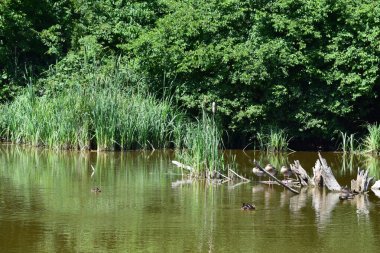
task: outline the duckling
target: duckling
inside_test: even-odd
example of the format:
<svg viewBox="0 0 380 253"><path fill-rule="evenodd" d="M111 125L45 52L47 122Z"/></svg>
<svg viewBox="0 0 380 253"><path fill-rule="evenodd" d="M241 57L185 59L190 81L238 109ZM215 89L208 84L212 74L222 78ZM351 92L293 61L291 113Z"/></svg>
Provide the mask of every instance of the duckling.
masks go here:
<svg viewBox="0 0 380 253"><path fill-rule="evenodd" d="M102 190L98 187L95 187L91 189L91 192L98 193L102 192L100 191Z"/></svg>
<svg viewBox="0 0 380 253"><path fill-rule="evenodd" d="M342 188L340 193L339 198L341 200L353 199L354 197L354 195L352 191L346 186Z"/></svg>
<svg viewBox="0 0 380 253"><path fill-rule="evenodd" d="M241 210L245 210L245 211L249 210L251 211L256 209L255 205L253 204L247 203L243 203L241 209Z"/></svg>
<svg viewBox="0 0 380 253"><path fill-rule="evenodd" d="M280 173L283 174L285 180L285 176L287 180L292 174L292 173L291 169L285 166L282 166L280 170Z"/></svg>
<svg viewBox="0 0 380 253"><path fill-rule="evenodd" d="M261 181L261 177L264 176L264 172L257 167L255 166L252 170L253 173L258 177L259 177L260 182Z"/></svg>

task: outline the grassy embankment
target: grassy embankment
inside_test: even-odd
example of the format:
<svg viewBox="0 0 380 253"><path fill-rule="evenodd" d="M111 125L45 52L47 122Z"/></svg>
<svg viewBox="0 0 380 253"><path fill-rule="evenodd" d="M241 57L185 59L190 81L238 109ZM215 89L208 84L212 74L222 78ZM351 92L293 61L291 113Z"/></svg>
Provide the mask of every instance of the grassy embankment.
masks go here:
<svg viewBox="0 0 380 253"><path fill-rule="evenodd" d="M173 130L177 117L181 114L172 104L171 99L157 99L143 88L141 83L134 81L128 72L124 71L115 63L110 66L100 67L95 64L81 64L80 71L67 74L52 70L48 78L39 80L40 83L30 83L28 88L12 102L1 106L0 123L1 136L6 140L15 143L46 147L53 149L70 149L81 150L85 149L112 150L163 148L170 146ZM43 87L42 93L39 87Z"/></svg>
<svg viewBox="0 0 380 253"><path fill-rule="evenodd" d="M222 150L222 134L214 119L207 116L205 111L201 119L192 122L182 111L178 110L170 98L158 99L146 90L141 80L136 81L126 72L121 71L117 64L100 68L97 64L82 64L79 73L65 74L51 70L50 76L36 84L31 82L26 90L12 102L0 107L0 132L3 139L10 142L54 149L65 149L82 150L95 149L99 151L110 150L124 150L169 148L176 148L179 159L195 168L193 174L198 177L215 177L215 173L224 169L224 158ZM44 87L42 93L37 87Z"/></svg>

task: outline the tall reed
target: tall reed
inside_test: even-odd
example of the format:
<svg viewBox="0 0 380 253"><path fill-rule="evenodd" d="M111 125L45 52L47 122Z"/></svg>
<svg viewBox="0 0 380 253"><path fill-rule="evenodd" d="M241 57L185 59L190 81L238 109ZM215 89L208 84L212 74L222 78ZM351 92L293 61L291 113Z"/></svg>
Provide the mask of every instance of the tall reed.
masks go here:
<svg viewBox="0 0 380 253"><path fill-rule="evenodd" d="M194 176L199 177L214 178L218 176L217 174L225 169L224 158L221 148L222 148L222 138L221 133L213 117L209 117L203 110L202 118L196 122L188 124L184 136L183 143L184 147L179 151L180 160L194 168Z"/></svg>
<svg viewBox="0 0 380 253"><path fill-rule="evenodd" d="M136 86L126 83L131 80L115 67L106 73L102 70L91 72L83 72L84 77L68 76L65 80L61 80L63 88L55 81L47 92L41 96L37 96L32 86L11 103L1 107L0 122L0 129L2 136L6 139L16 143L22 143L58 149L84 149L95 148L99 150L164 148L172 144L170 142L176 119L182 114L175 110L170 99L157 99L137 85ZM86 66L87 70L91 69L91 66Z"/></svg>
<svg viewBox="0 0 380 253"><path fill-rule="evenodd" d="M359 151L358 148L357 142L354 137L355 134L352 134L348 135L347 133L341 132L340 131L341 140L340 149L345 153L354 153Z"/></svg>

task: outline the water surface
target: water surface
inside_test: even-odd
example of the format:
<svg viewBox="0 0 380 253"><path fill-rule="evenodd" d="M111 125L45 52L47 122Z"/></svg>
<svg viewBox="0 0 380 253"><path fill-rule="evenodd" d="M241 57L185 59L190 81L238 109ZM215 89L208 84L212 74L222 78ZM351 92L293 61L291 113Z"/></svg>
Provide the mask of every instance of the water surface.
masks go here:
<svg viewBox="0 0 380 253"><path fill-rule="evenodd" d="M0 252L275 252L363 252L379 252L380 248L380 199L373 194L358 196L352 201L339 201L337 194L321 189L302 189L301 194L296 195L279 187L260 184L251 172L253 158L263 164L270 162L277 166L298 160L309 173L317 157L316 153L298 152L284 156L262 154L257 152L226 151L237 156L239 173L251 179L249 183L242 184L238 182L213 186L205 182L192 182L182 175L181 171L171 165L174 155L171 151L108 153L55 152L4 145L0 147ZM379 170L377 158L359 157L345 157L336 153L323 153L341 184L347 184L355 175L358 166L370 168L373 175ZM245 212L240 210L241 202L253 202L257 207L257 211ZM89 190L97 185L103 191L97 194Z"/></svg>

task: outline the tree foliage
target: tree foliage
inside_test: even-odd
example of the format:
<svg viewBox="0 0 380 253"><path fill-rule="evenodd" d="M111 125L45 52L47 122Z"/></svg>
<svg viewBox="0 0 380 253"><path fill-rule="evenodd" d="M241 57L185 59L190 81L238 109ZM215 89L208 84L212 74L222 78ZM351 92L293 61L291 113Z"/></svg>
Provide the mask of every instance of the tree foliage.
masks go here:
<svg viewBox="0 0 380 253"><path fill-rule="evenodd" d="M73 19L71 3L69 0L61 0L57 1L45 0L4 0L0 2L0 72L1 76L0 81L0 101L9 98L19 85L24 86L26 74L32 75L32 72L38 74L47 66L65 55L69 49Z"/></svg>
<svg viewBox="0 0 380 253"><path fill-rule="evenodd" d="M87 1L81 0L39 1L6 0L0 3L0 65L2 89L10 89L10 82L25 64L42 69L52 62L62 59L58 64L59 69L72 69L71 60L74 56L99 57L118 55L145 80L149 88L159 96L170 92L182 108L195 116L204 107L212 102L217 102L220 119L229 132L252 136L263 128L286 128L290 135L302 138L322 138L329 139L340 130L351 132L363 130L364 123L378 121L379 100L380 6L376 1L364 0L259 0L255 1L245 0L149 0L101 0Z"/></svg>

